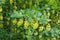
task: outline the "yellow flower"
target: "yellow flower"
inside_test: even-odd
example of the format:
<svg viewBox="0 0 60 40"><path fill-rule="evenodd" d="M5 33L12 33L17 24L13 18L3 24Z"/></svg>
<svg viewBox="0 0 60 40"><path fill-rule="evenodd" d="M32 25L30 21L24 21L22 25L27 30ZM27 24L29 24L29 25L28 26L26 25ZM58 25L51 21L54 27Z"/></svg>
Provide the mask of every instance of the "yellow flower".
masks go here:
<svg viewBox="0 0 60 40"><path fill-rule="evenodd" d="M1 6L0 8L0 12L4 11L3 10Z"/></svg>
<svg viewBox="0 0 60 40"><path fill-rule="evenodd" d="M10 20L10 17L8 17L7 20Z"/></svg>
<svg viewBox="0 0 60 40"><path fill-rule="evenodd" d="M52 12L53 15L55 13L53 9Z"/></svg>
<svg viewBox="0 0 60 40"><path fill-rule="evenodd" d="M52 40L57 40L56 37L53 37Z"/></svg>
<svg viewBox="0 0 60 40"><path fill-rule="evenodd" d="M36 3L40 2L38 1L40 0L36 0Z"/></svg>
<svg viewBox="0 0 60 40"><path fill-rule="evenodd" d="M12 21L13 23L14 26L17 22L17 19L15 19Z"/></svg>
<svg viewBox="0 0 60 40"><path fill-rule="evenodd" d="M37 29L38 27L38 23L34 23L36 24L33 24L33 29Z"/></svg>
<svg viewBox="0 0 60 40"><path fill-rule="evenodd" d="M1 14L0 16L0 20L3 20L3 16Z"/></svg>
<svg viewBox="0 0 60 40"><path fill-rule="evenodd" d="M9 25L9 21L7 21L7 25Z"/></svg>
<svg viewBox="0 0 60 40"><path fill-rule="evenodd" d="M29 2L25 1L26 4L29 4L27 3Z"/></svg>
<svg viewBox="0 0 60 40"><path fill-rule="evenodd" d="M24 27L27 28L28 28L29 23L27 22L29 21L25 21L24 23Z"/></svg>
<svg viewBox="0 0 60 40"><path fill-rule="evenodd" d="M9 16L7 12L6 15L7 16Z"/></svg>
<svg viewBox="0 0 60 40"><path fill-rule="evenodd" d="M58 16L58 13L55 15Z"/></svg>
<svg viewBox="0 0 60 40"><path fill-rule="evenodd" d="M10 4L14 3L13 2L13 0L10 0Z"/></svg>
<svg viewBox="0 0 60 40"><path fill-rule="evenodd" d="M60 20L58 20L57 23L60 23Z"/></svg>
<svg viewBox="0 0 60 40"><path fill-rule="evenodd" d="M0 28L3 28L3 24L0 24Z"/></svg>
<svg viewBox="0 0 60 40"><path fill-rule="evenodd" d="M53 22L56 22L56 20L53 20Z"/></svg>
<svg viewBox="0 0 60 40"><path fill-rule="evenodd" d="M50 13L48 11L48 16L50 16Z"/></svg>
<svg viewBox="0 0 60 40"><path fill-rule="evenodd" d="M25 3L22 7L25 8L26 8L26 7Z"/></svg>
<svg viewBox="0 0 60 40"><path fill-rule="evenodd" d="M45 22L45 24L48 24L48 22Z"/></svg>
<svg viewBox="0 0 60 40"><path fill-rule="evenodd" d="M24 34L22 34L23 39L25 39L26 35Z"/></svg>
<svg viewBox="0 0 60 40"><path fill-rule="evenodd" d="M34 19L32 19L31 24L32 27L35 22Z"/></svg>
<svg viewBox="0 0 60 40"><path fill-rule="evenodd" d="M34 35L38 35L38 34L37 30L34 34Z"/></svg>
<svg viewBox="0 0 60 40"><path fill-rule="evenodd" d="M21 15L24 13L20 12L20 16Z"/></svg>
<svg viewBox="0 0 60 40"><path fill-rule="evenodd" d="M22 25L23 23L23 19L20 19L17 23L17 25L18 27Z"/></svg>
<svg viewBox="0 0 60 40"><path fill-rule="evenodd" d="M30 38L27 38L27 40L30 40Z"/></svg>
<svg viewBox="0 0 60 40"><path fill-rule="evenodd" d="M12 28L11 31L15 33L16 33L17 28Z"/></svg>
<svg viewBox="0 0 60 40"><path fill-rule="evenodd" d="M41 26L39 27L39 31L41 31L42 32L44 28L45 27Z"/></svg>
<svg viewBox="0 0 60 40"><path fill-rule="evenodd" d="M45 11L44 16L46 16L46 12Z"/></svg>
<svg viewBox="0 0 60 40"><path fill-rule="evenodd" d="M4 2L6 2L6 0L1 0Z"/></svg>
<svg viewBox="0 0 60 40"><path fill-rule="evenodd" d="M31 30L29 28L28 33L28 35L31 35Z"/></svg>
<svg viewBox="0 0 60 40"><path fill-rule="evenodd" d="M49 31L51 30L51 27L49 23L46 27L46 30Z"/></svg>
<svg viewBox="0 0 60 40"><path fill-rule="evenodd" d="M32 1L30 1L29 3L30 7L32 5Z"/></svg>
<svg viewBox="0 0 60 40"><path fill-rule="evenodd" d="M15 4L14 9L17 9L17 6Z"/></svg>
<svg viewBox="0 0 60 40"><path fill-rule="evenodd" d="M17 29L17 33L20 33L20 29Z"/></svg>
<svg viewBox="0 0 60 40"><path fill-rule="evenodd" d="M51 40L48 36L47 40Z"/></svg>
<svg viewBox="0 0 60 40"><path fill-rule="evenodd" d="M42 37L42 35L39 35L39 39L43 38Z"/></svg>

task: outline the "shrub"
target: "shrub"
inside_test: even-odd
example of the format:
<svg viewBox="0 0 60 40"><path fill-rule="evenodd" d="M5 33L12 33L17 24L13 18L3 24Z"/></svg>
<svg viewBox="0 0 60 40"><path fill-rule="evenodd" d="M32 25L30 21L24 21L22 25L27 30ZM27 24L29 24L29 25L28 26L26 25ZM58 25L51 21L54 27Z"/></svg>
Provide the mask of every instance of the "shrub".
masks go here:
<svg viewBox="0 0 60 40"><path fill-rule="evenodd" d="M59 40L60 38L60 3L59 5L60 1L60 0L0 0L0 40Z"/></svg>

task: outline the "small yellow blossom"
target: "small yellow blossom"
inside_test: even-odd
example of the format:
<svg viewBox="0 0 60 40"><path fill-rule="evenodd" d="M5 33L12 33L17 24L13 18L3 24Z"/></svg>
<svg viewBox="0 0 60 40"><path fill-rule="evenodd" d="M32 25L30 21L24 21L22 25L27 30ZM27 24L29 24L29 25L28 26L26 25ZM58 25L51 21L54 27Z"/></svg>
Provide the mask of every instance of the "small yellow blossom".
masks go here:
<svg viewBox="0 0 60 40"><path fill-rule="evenodd" d="M7 21L7 25L9 25L9 21Z"/></svg>
<svg viewBox="0 0 60 40"><path fill-rule="evenodd" d="M3 28L3 24L0 24L0 28Z"/></svg>
<svg viewBox="0 0 60 40"><path fill-rule="evenodd" d="M14 9L17 9L17 6L15 4Z"/></svg>
<svg viewBox="0 0 60 40"><path fill-rule="evenodd" d="M57 40L56 37L53 37L52 40Z"/></svg>
<svg viewBox="0 0 60 40"><path fill-rule="evenodd" d="M58 14L57 12L56 16L60 15Z"/></svg>
<svg viewBox="0 0 60 40"><path fill-rule="evenodd" d="M6 0L1 0L4 2L6 2Z"/></svg>
<svg viewBox="0 0 60 40"><path fill-rule="evenodd" d="M51 27L49 23L46 27L46 30L49 31L51 30Z"/></svg>
<svg viewBox="0 0 60 40"><path fill-rule="evenodd" d="M3 10L1 6L0 8L0 12L4 11Z"/></svg>
<svg viewBox="0 0 60 40"><path fill-rule="evenodd" d="M48 16L50 16L50 13L48 11Z"/></svg>
<svg viewBox="0 0 60 40"><path fill-rule="evenodd" d="M30 1L29 3L30 7L32 5L32 1Z"/></svg>
<svg viewBox="0 0 60 40"><path fill-rule="evenodd" d="M23 39L25 39L26 35L24 34L22 34Z"/></svg>
<svg viewBox="0 0 60 40"><path fill-rule="evenodd" d="M27 3L29 2L25 1L26 4L29 4Z"/></svg>
<svg viewBox="0 0 60 40"><path fill-rule="evenodd" d="M42 35L39 35L39 39L43 38L42 37Z"/></svg>
<svg viewBox="0 0 60 40"><path fill-rule="evenodd" d="M22 7L25 8L26 8L26 7L25 3Z"/></svg>
<svg viewBox="0 0 60 40"><path fill-rule="evenodd" d="M33 24L33 29L37 29L38 27L38 23L34 23L36 24Z"/></svg>
<svg viewBox="0 0 60 40"><path fill-rule="evenodd" d="M35 3L38 3L39 1L40 0L36 0Z"/></svg>
<svg viewBox="0 0 60 40"><path fill-rule="evenodd" d="M47 40L51 40L49 36L47 39Z"/></svg>
<svg viewBox="0 0 60 40"><path fill-rule="evenodd" d="M17 19L13 19L15 20L12 20L14 26L17 22Z"/></svg>
<svg viewBox="0 0 60 40"><path fill-rule="evenodd" d="M29 25L33 26L35 22L32 18L31 24Z"/></svg>
<svg viewBox="0 0 60 40"><path fill-rule="evenodd" d="M29 28L28 33L28 35L31 35L31 30Z"/></svg>
<svg viewBox="0 0 60 40"><path fill-rule="evenodd" d="M10 17L8 17L7 20L10 20Z"/></svg>
<svg viewBox="0 0 60 40"><path fill-rule="evenodd" d="M21 15L24 13L20 12L20 16Z"/></svg>
<svg viewBox="0 0 60 40"><path fill-rule="evenodd" d="M29 21L25 21L24 23L24 27L27 28L28 28L29 23L27 22Z"/></svg>
<svg viewBox="0 0 60 40"><path fill-rule="evenodd" d="M48 24L48 22L45 22L45 24Z"/></svg>
<svg viewBox="0 0 60 40"><path fill-rule="evenodd" d="M17 33L20 33L20 29L17 29Z"/></svg>
<svg viewBox="0 0 60 40"><path fill-rule="evenodd" d="M44 16L46 16L46 12L45 11Z"/></svg>
<svg viewBox="0 0 60 40"><path fill-rule="evenodd" d="M37 35L38 35L38 34L37 30L34 34Z"/></svg>
<svg viewBox="0 0 60 40"><path fill-rule="evenodd" d="M57 23L60 23L60 20L58 20Z"/></svg>
<svg viewBox="0 0 60 40"><path fill-rule="evenodd" d="M27 38L27 40L30 40L30 38Z"/></svg>
<svg viewBox="0 0 60 40"><path fill-rule="evenodd" d="M41 31L42 32L44 28L45 27L41 26L39 27L39 31Z"/></svg>
<svg viewBox="0 0 60 40"><path fill-rule="evenodd" d="M23 23L23 19L20 19L17 23L17 25L18 27L22 25Z"/></svg>
<svg viewBox="0 0 60 40"><path fill-rule="evenodd" d="M16 33L17 28L12 28L11 31L15 33Z"/></svg>
<svg viewBox="0 0 60 40"><path fill-rule="evenodd" d="M7 12L6 15L7 16L9 16Z"/></svg>
<svg viewBox="0 0 60 40"><path fill-rule="evenodd" d="M52 10L52 14L56 13L54 12L56 11Z"/></svg>
<svg viewBox="0 0 60 40"><path fill-rule="evenodd" d="M13 0L10 0L10 4L14 3L13 2Z"/></svg>
<svg viewBox="0 0 60 40"><path fill-rule="evenodd" d="M3 20L3 16L1 14L0 16L0 20Z"/></svg>

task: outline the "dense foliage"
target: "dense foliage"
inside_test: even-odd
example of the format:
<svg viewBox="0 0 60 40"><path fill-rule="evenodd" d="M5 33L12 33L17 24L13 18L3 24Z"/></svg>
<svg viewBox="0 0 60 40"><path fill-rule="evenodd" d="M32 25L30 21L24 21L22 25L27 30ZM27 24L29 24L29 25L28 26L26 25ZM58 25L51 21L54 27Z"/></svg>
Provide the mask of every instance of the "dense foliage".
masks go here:
<svg viewBox="0 0 60 40"><path fill-rule="evenodd" d="M60 0L0 0L0 40L59 40L60 38Z"/></svg>

